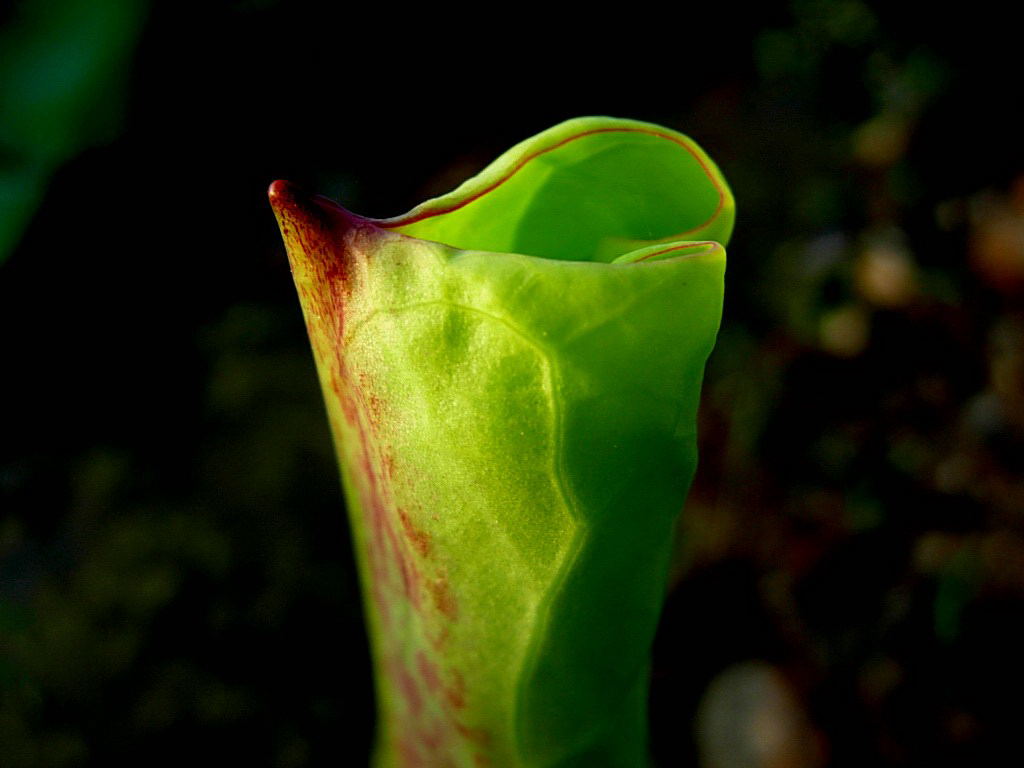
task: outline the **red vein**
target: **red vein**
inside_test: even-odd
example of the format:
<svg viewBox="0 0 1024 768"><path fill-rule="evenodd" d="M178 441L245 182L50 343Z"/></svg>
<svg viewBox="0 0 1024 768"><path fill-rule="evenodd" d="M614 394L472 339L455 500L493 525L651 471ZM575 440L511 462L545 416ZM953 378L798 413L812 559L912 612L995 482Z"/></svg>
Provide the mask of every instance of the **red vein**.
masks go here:
<svg viewBox="0 0 1024 768"><path fill-rule="evenodd" d="M684 250L698 246L710 246L714 247L720 245L715 241L694 241L683 244L677 245L652 252L641 257L630 263L637 263L651 258L657 256L679 250Z"/></svg>

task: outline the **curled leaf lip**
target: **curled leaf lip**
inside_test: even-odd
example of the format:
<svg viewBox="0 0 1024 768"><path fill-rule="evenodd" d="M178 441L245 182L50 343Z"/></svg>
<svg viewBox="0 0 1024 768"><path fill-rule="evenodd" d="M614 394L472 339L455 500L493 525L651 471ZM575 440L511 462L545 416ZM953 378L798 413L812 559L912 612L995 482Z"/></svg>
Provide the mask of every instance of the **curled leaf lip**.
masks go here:
<svg viewBox="0 0 1024 768"><path fill-rule="evenodd" d="M675 237L682 237L705 228L721 214L731 196L724 184L706 158L702 158L692 145L662 130L632 126L595 128L574 133L546 146L541 146L528 152L496 179L480 184L480 188L460 199L456 198L459 190L424 202L405 214L377 221L378 225L388 229L412 224L428 218L453 212L490 193L507 182L517 173L539 157L559 149L572 142L594 135L616 133L638 133L657 137L675 143L691 155L702 168L718 192L718 204L706 221L686 230L676 233Z"/></svg>
<svg viewBox="0 0 1024 768"><path fill-rule="evenodd" d="M520 143L451 192L422 203L406 213L386 219L357 216L326 197L310 194L288 181L275 181L269 189L270 202L280 217L290 218L309 229L339 233L356 228L444 244L458 250L513 254L549 260L614 264L638 264L722 250L730 235L736 207L729 188L714 163L693 141L683 135L650 123L592 116L568 121ZM601 155L615 151L654 156L634 170L626 161L619 165L623 178L606 181L593 175L602 169ZM650 200L637 200L648 179L662 186L659 194L673 198L664 202L653 192ZM579 232L555 242L550 235L536 234L559 229ZM501 234L480 234L494 229L493 220L506 220ZM688 200L678 189L697 189L698 201ZM526 226L522 219L547 217L542 226ZM560 194L558 185L594 186Z"/></svg>

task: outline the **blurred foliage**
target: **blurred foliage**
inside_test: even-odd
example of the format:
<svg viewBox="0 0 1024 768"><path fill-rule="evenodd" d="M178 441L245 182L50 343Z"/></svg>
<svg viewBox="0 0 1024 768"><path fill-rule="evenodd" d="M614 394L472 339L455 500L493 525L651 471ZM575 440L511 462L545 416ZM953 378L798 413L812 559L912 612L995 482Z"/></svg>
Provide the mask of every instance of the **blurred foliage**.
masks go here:
<svg viewBox="0 0 1024 768"><path fill-rule="evenodd" d="M204 4L201 24L189 4L154 3L134 59L100 88L113 101L32 111L25 91L0 86L3 184L41 204L0 275L0 326L5 334L4 437L0 445L0 765L170 764L199 755L257 766L360 764L370 743L372 696L357 590L327 431L308 346L264 190L276 176L304 182L369 215L392 215L473 172L503 147L569 116L603 112L665 123L692 135L718 159L740 203L727 280L726 319L706 378L700 470L680 528L676 581L656 643L651 708L654 752L663 765L928 766L992 764L1018 752L1016 697L1024 682L1024 143L1024 95L1015 84L1016 27L993 1L953 11L860 0L807 0L708 10L687 27L728 30L679 54L678 25L628 13L610 30L539 39L526 60L474 61L485 89L446 69L444 81L415 81L451 31L375 17L361 7L328 12L314 2ZM35 72L41 93L64 94L84 66L21 69L12 41L30 28L47 41L87 27L23 4L2 32L2 79ZM123 43L52 43L71 62L116 59L140 15L108 25ZM493 50L522 50L528 21L510 17L492 42ZM124 134L82 151L102 130L67 131L67 123L125 125ZM647 41L643 57L607 56L626 39ZM378 55L379 36L354 31L388 25L388 56ZM420 115L467 115L473 120L420 120ZM100 15L119 3L81 4ZM25 154L38 136L52 149Z"/></svg>
<svg viewBox="0 0 1024 768"><path fill-rule="evenodd" d="M717 127L737 151L732 174L741 204L738 247L730 248L732 304L706 381L703 470L682 523L680 580L659 641L658 661L664 665L654 700L688 688L705 712L714 712L729 689L736 735L730 756L721 757L721 721L699 720L693 759L710 766L981 765L1018 750L1009 715L998 702L1012 700L1024 679L1018 650L1024 638L1024 421L1020 403L1024 394L1024 161L999 128L973 127L954 117L973 111L1021 127L1020 99L993 81L1002 57L963 44L973 26L993 21L986 7L969 12L959 33L951 24L930 35L900 33L913 14L858 2L799 1L791 3L792 24L760 32L753 47L757 74L730 126ZM813 732L784 725L787 714L764 685L730 688L746 657L769 660L794 690ZM773 720L756 722L763 754L744 753L744 712L761 707L782 712ZM700 641L684 632L688 617L700 622ZM683 668L706 650L702 672Z"/></svg>
<svg viewBox="0 0 1024 768"><path fill-rule="evenodd" d="M138 458L99 447L75 460L70 470L69 507L57 533L38 549L28 515L5 517L4 607L4 696L0 701L0 735L5 767L178 762L201 741L206 755L260 764L305 765L312 756L325 763L367 748L369 678L360 641L357 587L352 566L338 555L347 541L330 448L320 429L321 411L310 362L300 349L282 346L281 320L259 307L238 304L219 322L203 329L196 343L208 358L208 387L203 410L210 436L195 456L197 479L188 496L172 499L173 489L137 491ZM337 656L330 629L348 624L356 627L343 655ZM344 744L330 736L340 720L352 728ZM28 595L21 592L26 580L34 582Z"/></svg>
<svg viewBox="0 0 1024 768"><path fill-rule="evenodd" d="M45 2L22 0L15 5L0 32L0 140L0 263L9 255L44 193L51 175L60 164L92 144L112 140L119 127L132 53L148 5L144 0L51 0Z"/></svg>

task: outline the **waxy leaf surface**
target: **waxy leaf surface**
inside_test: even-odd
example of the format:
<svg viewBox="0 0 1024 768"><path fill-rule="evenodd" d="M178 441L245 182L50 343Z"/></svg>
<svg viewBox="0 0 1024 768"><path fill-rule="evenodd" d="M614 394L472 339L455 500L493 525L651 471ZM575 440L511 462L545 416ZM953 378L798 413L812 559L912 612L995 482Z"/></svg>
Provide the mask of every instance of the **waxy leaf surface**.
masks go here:
<svg viewBox="0 0 1024 768"><path fill-rule="evenodd" d="M646 761L646 700L649 650L663 598L675 518L681 510L696 462L695 419L703 370L720 322L725 254L734 212L730 191L712 161L687 137L657 125L610 118L583 118L565 122L516 146L458 189L393 219L367 220L285 182L274 182L271 198L289 253L335 437L364 586L379 698L378 766L642 766Z"/></svg>

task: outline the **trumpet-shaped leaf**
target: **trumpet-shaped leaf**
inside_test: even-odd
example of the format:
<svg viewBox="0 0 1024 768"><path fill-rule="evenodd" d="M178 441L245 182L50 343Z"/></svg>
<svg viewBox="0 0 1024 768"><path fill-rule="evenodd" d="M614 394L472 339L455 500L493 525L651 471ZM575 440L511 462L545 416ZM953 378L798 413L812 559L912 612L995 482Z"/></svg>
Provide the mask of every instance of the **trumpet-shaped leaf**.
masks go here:
<svg viewBox="0 0 1024 768"><path fill-rule="evenodd" d="M379 701L378 766L642 766L646 761L646 703L649 650L663 599L673 528L696 466L695 420L703 369L720 324L726 244L733 224L733 199L715 165L689 138L661 126L610 118L579 118L559 125L514 147L457 189L393 219L368 220L280 181L270 191L302 304L339 456L364 587Z"/></svg>

